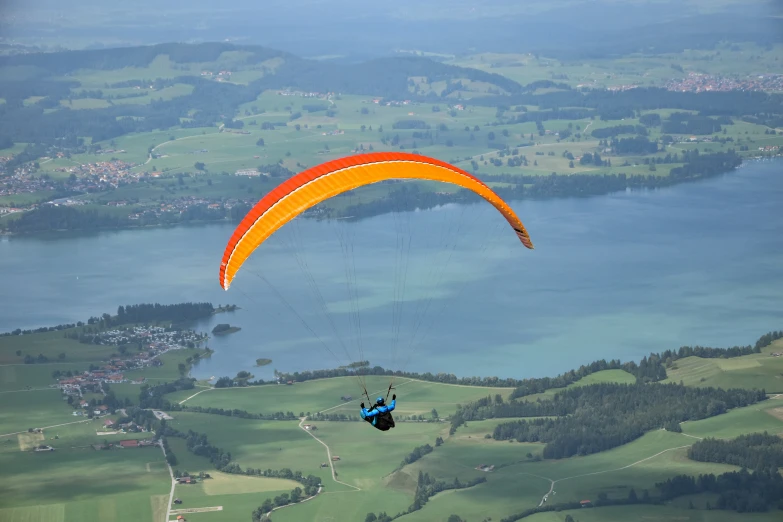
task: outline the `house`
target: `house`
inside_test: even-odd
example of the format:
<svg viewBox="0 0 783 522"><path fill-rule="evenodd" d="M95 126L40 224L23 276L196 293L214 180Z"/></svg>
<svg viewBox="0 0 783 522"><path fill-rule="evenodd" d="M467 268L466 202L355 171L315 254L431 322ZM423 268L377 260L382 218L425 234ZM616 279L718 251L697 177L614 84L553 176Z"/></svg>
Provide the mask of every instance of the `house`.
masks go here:
<svg viewBox="0 0 783 522"><path fill-rule="evenodd" d="M87 408L89 404L86 400L82 400L79 402L79 406L82 408Z"/></svg>
<svg viewBox="0 0 783 522"><path fill-rule="evenodd" d="M173 502L176 504L182 504L182 500L178 498L175 498Z"/></svg>
<svg viewBox="0 0 783 522"><path fill-rule="evenodd" d="M235 174L237 176L244 176L255 177L260 176L260 172L256 169L250 168L252 169L241 169L236 171Z"/></svg>
<svg viewBox="0 0 783 522"><path fill-rule="evenodd" d="M123 441L119 441L119 445L124 448L140 447L139 446L139 441L137 440L121 440Z"/></svg>
<svg viewBox="0 0 783 522"><path fill-rule="evenodd" d="M178 483L181 484L191 484L195 483L195 480L191 478L193 477L187 476L183 476L178 479Z"/></svg>
<svg viewBox="0 0 783 522"><path fill-rule="evenodd" d="M292 380L290 380L286 382L286 385L292 385L294 384Z"/></svg>
<svg viewBox="0 0 783 522"><path fill-rule="evenodd" d="M96 408L102 412L107 412L109 408L108 407L107 405L101 405Z"/></svg>
<svg viewBox="0 0 783 522"><path fill-rule="evenodd" d="M339 461L342 459L338 456L333 456L331 460L334 461Z"/></svg>
<svg viewBox="0 0 783 522"><path fill-rule="evenodd" d="M580 500L581 507L589 507L592 505L590 500L582 500L581 502Z"/></svg>
<svg viewBox="0 0 783 522"><path fill-rule="evenodd" d="M110 419L106 419L104 422L104 426L106 427L110 427L114 425L114 421Z"/></svg>
<svg viewBox="0 0 783 522"><path fill-rule="evenodd" d="M308 424L304 424L303 427L304 429L310 431L317 430L317 427L313 425Z"/></svg>

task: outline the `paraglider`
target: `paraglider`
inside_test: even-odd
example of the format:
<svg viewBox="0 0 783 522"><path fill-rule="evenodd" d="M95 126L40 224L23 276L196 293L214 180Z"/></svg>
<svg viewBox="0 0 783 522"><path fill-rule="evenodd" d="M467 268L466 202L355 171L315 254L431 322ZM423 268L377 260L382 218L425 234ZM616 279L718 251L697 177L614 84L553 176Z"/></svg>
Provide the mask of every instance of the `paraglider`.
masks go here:
<svg viewBox="0 0 783 522"><path fill-rule="evenodd" d="M533 244L527 231L519 218L506 202L489 187L469 173L445 162L417 154L397 152L376 152L345 157L310 168L288 179L266 194L247 214L235 229L226 246L219 272L219 284L227 291L240 269L258 247L285 225L307 210L328 199L364 186L391 180L423 180L453 184L477 194L492 205L506 220L522 244L529 249L533 249ZM362 402L361 417L383 432L395 426L390 412L396 407L396 394L388 406L382 396L372 404L365 382L361 378L359 365L355 374L371 407L368 411ZM403 292L395 293L394 352L399 334L400 312L399 307L403 301ZM311 334L331 353L330 349L266 279L262 278L300 320ZM351 288L357 330L358 350L362 351L357 291ZM311 273L308 273L308 280L325 315L329 315L327 307ZM426 313L428 305L417 308L415 335L421 323L421 314ZM339 337L334 322L328 319L336 337L347 353L347 348ZM404 276L400 279L395 278L395 292L400 289L400 280L404 286ZM402 246L398 252L401 259L408 251ZM348 287L357 278L347 269L350 274ZM307 264L300 261L300 266L307 272ZM362 352L358 360L365 361ZM392 390L393 376L388 391Z"/></svg>
<svg viewBox="0 0 783 522"><path fill-rule="evenodd" d="M361 404L360 416L378 430L387 431L396 426L391 413L396 407L396 393L392 398L392 402L387 406L383 397L379 396L371 409L367 410L363 401Z"/></svg>

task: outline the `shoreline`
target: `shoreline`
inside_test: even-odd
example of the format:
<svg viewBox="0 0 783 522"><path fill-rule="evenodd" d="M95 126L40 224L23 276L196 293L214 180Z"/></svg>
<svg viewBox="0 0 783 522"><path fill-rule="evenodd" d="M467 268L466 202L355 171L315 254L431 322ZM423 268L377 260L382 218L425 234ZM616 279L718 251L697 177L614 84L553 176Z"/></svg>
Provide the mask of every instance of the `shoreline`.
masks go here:
<svg viewBox="0 0 783 522"><path fill-rule="evenodd" d="M68 229L54 229L23 232L12 232L5 229L0 229L0 238L13 238L34 237L49 234L63 235L68 232L80 235L86 233L98 233L116 231L167 228L174 228L186 226L222 225L228 223L235 223L230 219L224 218L217 220L194 220L187 223L165 223L142 225L131 225L100 227L86 229L82 228ZM654 190L663 187L657 186L643 186L633 187L627 186L621 189L609 190L601 193L591 194L577 193L566 195L540 196L528 196L505 198L509 202L532 200L547 200L598 197L620 192ZM665 186L667 188L691 182L704 180L723 174L728 174L744 167L750 162L773 161L783 158L783 153L772 156L758 156L742 158L741 163L736 167L728 171L694 178L685 178L673 181ZM342 220L359 221L389 213L388 210L361 216L352 216L348 217L339 215L333 216L299 216L305 219L328 220ZM465 203L458 200L447 202L460 205ZM381 203L387 199L380 199L369 204ZM562 177L568 177L564 173ZM542 175L542 179L548 177Z"/></svg>

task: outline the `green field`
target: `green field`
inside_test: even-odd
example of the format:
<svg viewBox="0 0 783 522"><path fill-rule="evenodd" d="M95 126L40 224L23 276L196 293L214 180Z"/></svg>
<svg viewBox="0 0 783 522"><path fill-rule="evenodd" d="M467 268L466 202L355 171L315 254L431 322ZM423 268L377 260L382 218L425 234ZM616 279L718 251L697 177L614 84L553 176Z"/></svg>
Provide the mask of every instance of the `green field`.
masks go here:
<svg viewBox="0 0 783 522"><path fill-rule="evenodd" d="M202 393L186 402L185 406L193 406L222 408L229 404L233 408L264 414L291 411L295 414L319 412L358 415L361 390L355 377L345 377L301 382L291 386L277 385L216 389ZM442 418L456 411L456 405L499 393L506 396L511 392L511 388L487 388L447 385L399 378L394 381L398 397L397 416L421 415L430 418L433 407ZM390 381L388 377L366 376L366 386L373 400L377 394L385 395ZM166 396L173 400L182 401L196 391L187 390ZM352 395L354 400L347 403L340 400L343 395Z"/></svg>
<svg viewBox="0 0 783 522"><path fill-rule="evenodd" d="M65 330L32 334L0 337L0 364L22 364L25 355L36 357L40 354L44 355L53 363L61 362L66 363L86 363L102 360L107 358L116 351L116 347L87 344L82 344L75 340L64 338L64 334L71 331ZM58 359L60 353L65 353L65 359ZM21 351L20 356L15 353Z"/></svg>
<svg viewBox="0 0 783 522"><path fill-rule="evenodd" d="M76 522L97 520L152 520L154 512L160 521L166 505L169 483L168 472L163 462L162 454L158 448L146 448L96 451L88 445L101 442L104 438L95 435L95 423L88 422L44 431L44 441L56 448L54 452L41 452L21 451L15 438L0 438L0 465L5 476L14 480L4 480L4 487L0 491L0 520L30 522Z"/></svg>
<svg viewBox="0 0 783 522"><path fill-rule="evenodd" d="M742 434L766 431L773 434L783 434L783 399L775 398L758 404L732 410L725 414L711 418L698 421L682 423L683 433L697 437L732 438Z"/></svg>
<svg viewBox="0 0 783 522"><path fill-rule="evenodd" d="M596 88L626 85L653 86L662 87L667 80L685 78L688 72L718 75L722 74L739 75L755 74L759 70L775 71L783 54L783 45L778 45L768 50L753 44L739 44L734 50L728 43L718 49L718 53L714 50L691 50L675 54L663 54L655 56L632 56L613 59L595 59L583 61L564 61L543 57L537 58L530 54L512 54L490 53L472 55L451 60L453 64L503 75L523 84L544 80L566 83L572 87L582 85ZM747 60L749 53L759 57L751 61ZM684 72L673 69L672 65L683 67Z"/></svg>
<svg viewBox="0 0 783 522"><path fill-rule="evenodd" d="M777 341L761 351L762 353L727 359L704 359L696 357L689 357L676 361L676 369L667 369L668 378L666 382L682 382L687 385L704 387L709 386L727 388L735 387L764 389L768 393L783 393L783 357L774 357L770 354L783 352L783 342Z"/></svg>
<svg viewBox="0 0 783 522"><path fill-rule="evenodd" d="M589 375L563 388L553 388L541 393L524 396L525 401L534 402L539 399L551 398L557 393L574 387L605 383L609 383L632 384L636 382L636 377L623 370L604 370Z"/></svg>

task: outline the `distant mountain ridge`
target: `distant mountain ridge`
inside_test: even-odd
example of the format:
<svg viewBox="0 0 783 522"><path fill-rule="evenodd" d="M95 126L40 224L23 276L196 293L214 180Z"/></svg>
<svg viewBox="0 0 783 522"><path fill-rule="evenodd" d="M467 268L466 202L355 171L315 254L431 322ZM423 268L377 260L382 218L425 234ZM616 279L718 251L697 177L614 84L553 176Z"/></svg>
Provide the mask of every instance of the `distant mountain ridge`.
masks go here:
<svg viewBox="0 0 783 522"><path fill-rule="evenodd" d="M149 46L9 55L0 57L0 67L17 66L35 67L53 75L61 76L81 69L114 70L129 67L147 67L159 56L166 55L176 64L216 62L223 53L233 51L250 53L244 64L253 66L275 58L284 60L272 73L250 84L256 88L295 88L304 90L385 96L404 95L408 89L408 78L414 76L426 76L432 81L466 79L488 83L510 93L521 93L525 89L519 84L501 75L447 64L421 57L399 57L379 58L353 65L329 63L302 58L286 52L259 46L237 45L226 43L167 43Z"/></svg>

